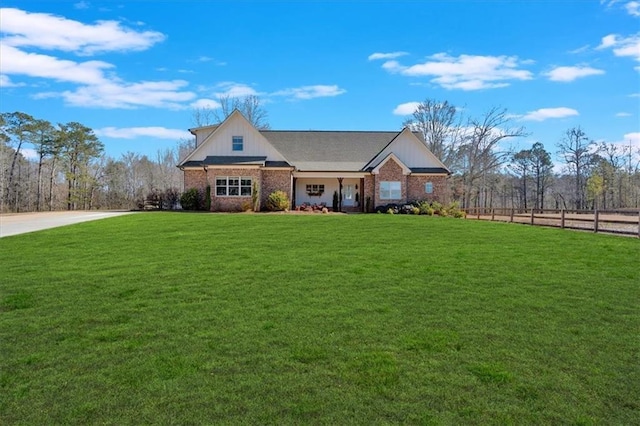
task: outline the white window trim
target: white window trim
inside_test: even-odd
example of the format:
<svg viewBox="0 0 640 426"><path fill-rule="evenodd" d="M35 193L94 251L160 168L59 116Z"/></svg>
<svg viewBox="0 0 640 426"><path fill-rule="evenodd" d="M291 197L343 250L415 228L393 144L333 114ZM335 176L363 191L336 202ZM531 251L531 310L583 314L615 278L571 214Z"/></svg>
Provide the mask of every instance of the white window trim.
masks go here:
<svg viewBox="0 0 640 426"><path fill-rule="evenodd" d="M433 192L433 183L431 182L426 182L425 185L425 193L428 194L432 194Z"/></svg>
<svg viewBox="0 0 640 426"><path fill-rule="evenodd" d="M244 140L243 136L232 136L232 151L237 152L242 152L244 149ZM235 149L236 147L236 141L238 138L240 142L239 145L240 149Z"/></svg>
<svg viewBox="0 0 640 426"><path fill-rule="evenodd" d="M379 195L381 200L398 200L402 199L402 186L400 181L381 181L379 188Z"/></svg>
<svg viewBox="0 0 640 426"><path fill-rule="evenodd" d="M245 176L215 176L215 191L214 193L216 197L251 197L253 189L253 178ZM238 185L229 185L229 180L238 180ZM231 189L237 189L239 194L229 194ZM224 194L218 194L218 188L224 188ZM226 184L222 185L218 184L218 180L224 180ZM242 194L243 190L248 188L249 192L248 194ZM249 185L243 185L243 181L249 180Z"/></svg>
<svg viewBox="0 0 640 426"><path fill-rule="evenodd" d="M306 184L305 189L308 196L322 196L325 191L325 185L323 184Z"/></svg>

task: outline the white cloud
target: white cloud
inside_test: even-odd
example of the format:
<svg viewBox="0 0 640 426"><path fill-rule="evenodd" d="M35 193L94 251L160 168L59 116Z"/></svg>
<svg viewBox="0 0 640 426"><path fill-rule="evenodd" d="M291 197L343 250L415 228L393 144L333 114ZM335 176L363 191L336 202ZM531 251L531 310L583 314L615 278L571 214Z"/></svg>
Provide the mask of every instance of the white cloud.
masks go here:
<svg viewBox="0 0 640 426"><path fill-rule="evenodd" d="M196 95L191 92L182 90L189 84L185 80L126 82L114 76L106 76L104 71L113 68L113 65L100 61L75 62L68 60L62 60L51 56L32 53L26 53L9 46L1 46L0 51L0 62L6 74L15 74L79 84L76 89L59 92L47 92L34 95L35 99L62 97L68 105L84 107L117 108L135 108L143 106L174 109L180 109L184 107L179 103L192 100Z"/></svg>
<svg viewBox="0 0 640 426"><path fill-rule="evenodd" d="M229 97L233 98L238 97L242 97L254 95L260 95L257 91L248 85L242 83L230 82L221 82L216 85L214 89L216 91L214 94L217 98L224 97Z"/></svg>
<svg viewBox="0 0 640 426"><path fill-rule="evenodd" d="M409 115L413 114L416 110L420 103L418 102L408 102L399 105L393 110L393 114L396 115Z"/></svg>
<svg viewBox="0 0 640 426"><path fill-rule="evenodd" d="M190 107L196 109L206 108L207 109L215 109L220 108L221 104L217 101L210 99L202 98L190 104Z"/></svg>
<svg viewBox="0 0 640 426"><path fill-rule="evenodd" d="M619 112L614 115L617 117L628 117L632 116L632 114L627 112Z"/></svg>
<svg viewBox="0 0 640 426"><path fill-rule="evenodd" d="M640 17L640 2L638 1L630 1L625 5L625 9L626 9L628 14L635 17Z"/></svg>
<svg viewBox="0 0 640 426"><path fill-rule="evenodd" d="M79 2L74 4L74 8L80 10L88 9L90 5L89 4L89 3L85 1L81 1Z"/></svg>
<svg viewBox="0 0 640 426"><path fill-rule="evenodd" d="M582 77L605 74L605 71L587 66L560 66L562 67L557 67L548 72L544 73L551 81L562 82L570 82Z"/></svg>
<svg viewBox="0 0 640 426"><path fill-rule="evenodd" d="M19 75L79 85L78 87L61 92L51 91L33 95L35 99L62 97L67 104L83 107L118 108L135 108L145 106L174 109L180 109L186 107L180 103L195 99L195 94L184 89L188 82L182 80L127 82L117 77L113 71L114 66L108 62L94 60L81 62L55 57L47 54L28 52L7 43L4 37L0 42L0 59L3 75L1 85L11 84L10 75ZM2 19L7 20L3 9Z"/></svg>
<svg viewBox="0 0 640 426"><path fill-rule="evenodd" d="M640 132L631 132L633 133L628 133L623 136L623 140L629 143L637 148L640 148Z"/></svg>
<svg viewBox="0 0 640 426"><path fill-rule="evenodd" d="M31 148L20 147L20 153L27 159L28 159L32 160L40 158L36 150Z"/></svg>
<svg viewBox="0 0 640 426"><path fill-rule="evenodd" d="M0 13L0 32L4 35L3 40L4 44L15 47L34 47L39 49L60 50L85 55L90 55L101 52L116 51L135 51L144 50L165 39L164 34L154 31L138 31L124 27L118 21L99 21L91 25L45 13L32 13L13 8L1 8Z"/></svg>
<svg viewBox="0 0 640 426"><path fill-rule="evenodd" d="M576 54L583 53L589 50L590 49L590 45L587 44L575 49L568 52L568 53L572 54Z"/></svg>
<svg viewBox="0 0 640 426"><path fill-rule="evenodd" d="M612 48L615 56L622 57L630 57L636 61L640 61L640 33L635 35L631 35L627 37L621 37L615 34L611 34L603 37L601 43L597 48L600 49Z"/></svg>
<svg viewBox="0 0 640 426"><path fill-rule="evenodd" d="M40 97L60 96L70 105L84 107L117 108L132 109L140 107L153 107L177 110L186 108L183 103L194 99L196 95L192 92L180 90L189 84L183 80L174 80L172 81L145 81L137 83L131 83L116 81L112 81L97 85L80 87L73 91L65 91L61 93L42 93Z"/></svg>
<svg viewBox="0 0 640 426"><path fill-rule="evenodd" d="M570 117L579 115L578 111L574 109L565 107L559 107L555 108L543 108L533 111L529 112L520 118L523 120L532 121L543 121L549 119Z"/></svg>
<svg viewBox="0 0 640 426"><path fill-rule="evenodd" d="M397 52L383 53L374 53L370 55L369 54L368 60L370 61L374 60L389 59L394 59L403 56L408 55L408 52L398 51Z"/></svg>
<svg viewBox="0 0 640 426"><path fill-rule="evenodd" d="M517 68L526 61L520 61L516 56L486 56L464 55L453 57L445 53L439 53L429 57L426 62L409 66L405 66L394 60L385 62L382 66L387 72L416 77L426 76L435 77L430 81L446 89L458 89L467 91L503 87L508 86L510 80L528 80L532 78L532 72Z"/></svg>
<svg viewBox="0 0 640 426"><path fill-rule="evenodd" d="M2 65L2 72L6 74L15 74L26 75L31 77L48 78L59 81L86 84L100 84L105 82L104 70L113 68L113 65L102 61L94 61L78 62L60 59L47 55L35 53L28 53L11 46L0 43L0 62Z"/></svg>
<svg viewBox="0 0 640 426"><path fill-rule="evenodd" d="M613 143L622 147L628 147L630 146L632 150L632 154L634 154L640 161L640 132L632 132L623 135L622 140Z"/></svg>
<svg viewBox="0 0 640 426"><path fill-rule="evenodd" d="M347 91L336 85L312 85L308 86L304 86L296 88L289 88L272 93L273 96L289 96L295 99L310 99L322 97L331 97L341 95Z"/></svg>
<svg viewBox="0 0 640 426"><path fill-rule="evenodd" d="M3 74L0 74L0 88L17 87L23 86L26 84L22 83L16 83L12 82L8 76Z"/></svg>
<svg viewBox="0 0 640 426"><path fill-rule="evenodd" d="M191 136L189 132L182 130L151 126L153 127L137 127L123 128L107 127L95 130L95 134L98 136L116 139L134 139L140 137L150 137L160 139L173 139L190 138Z"/></svg>

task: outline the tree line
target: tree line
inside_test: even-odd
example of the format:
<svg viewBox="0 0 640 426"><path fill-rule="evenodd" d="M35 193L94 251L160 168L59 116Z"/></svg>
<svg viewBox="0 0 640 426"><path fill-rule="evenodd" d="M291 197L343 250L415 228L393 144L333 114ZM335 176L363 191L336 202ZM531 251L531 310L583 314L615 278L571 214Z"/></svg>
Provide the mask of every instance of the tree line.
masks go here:
<svg viewBox="0 0 640 426"><path fill-rule="evenodd" d="M598 143L588 137L581 127L571 127L552 145L554 152L549 151L542 142L534 142L530 148L513 150L503 146L511 139L529 136L524 127L512 126L510 117L505 109L493 107L480 117L463 117L461 110L447 102L427 99L417 106L413 114L403 124L421 134L429 148L453 173L450 183L450 194L453 200L459 202L463 208L492 208L611 209L640 208L640 148L603 141ZM553 158L555 153L561 165L560 170L554 165Z"/></svg>
<svg viewBox="0 0 640 426"><path fill-rule="evenodd" d="M460 109L445 101L426 99L403 124L421 134L428 147L454 173L450 179L449 198L464 207L498 208L615 209L640 207L640 149L608 142L594 142L581 127L570 128L551 145L555 151L549 151L543 142L534 142L530 148L515 150L505 148L505 144L514 139L529 136L524 127L511 125L511 118L505 109L493 107L480 117L465 117ZM104 145L90 128L76 122L55 125L22 112L0 113L0 212L11 212L74 209L126 209L142 207L145 200L165 201L170 205L176 202L183 188L183 174L176 166L193 147L193 140L178 140L174 148L156 151L155 157L128 152L115 159L104 154ZM269 128L266 111L256 96L243 99L221 98L221 109L203 108L193 111L193 125L200 126L220 122L237 107L258 128ZM24 156L24 146L34 146L34 155ZM554 153L561 164L561 171L553 161Z"/></svg>
<svg viewBox="0 0 640 426"><path fill-rule="evenodd" d="M128 152L115 159L105 154L104 145L90 128L78 122L54 124L22 112L0 113L0 212L108 209L130 209L140 207L149 197L177 199L182 188L182 173L176 166L180 158L190 149L191 141L180 141L174 149L159 150L154 157ZM25 155L27 145L34 147L31 155Z"/></svg>

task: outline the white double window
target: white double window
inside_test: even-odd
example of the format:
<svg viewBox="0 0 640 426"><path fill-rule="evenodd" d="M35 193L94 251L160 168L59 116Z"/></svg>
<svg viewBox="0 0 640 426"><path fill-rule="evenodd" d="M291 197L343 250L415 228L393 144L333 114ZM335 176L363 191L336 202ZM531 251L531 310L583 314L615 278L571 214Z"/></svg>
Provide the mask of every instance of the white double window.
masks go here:
<svg viewBox="0 0 640 426"><path fill-rule="evenodd" d="M216 179L216 196L241 196L243 197L252 195L252 177L234 177L218 176Z"/></svg>
<svg viewBox="0 0 640 426"><path fill-rule="evenodd" d="M398 200L402 198L401 186L401 182L397 181L381 181L380 184L380 192L379 190L380 199L385 200Z"/></svg>

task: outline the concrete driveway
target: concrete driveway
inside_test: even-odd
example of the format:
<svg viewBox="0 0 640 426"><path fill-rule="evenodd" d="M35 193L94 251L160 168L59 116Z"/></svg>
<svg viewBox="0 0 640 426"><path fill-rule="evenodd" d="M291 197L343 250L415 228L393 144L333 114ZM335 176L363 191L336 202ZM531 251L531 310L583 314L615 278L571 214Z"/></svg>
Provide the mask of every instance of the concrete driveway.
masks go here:
<svg viewBox="0 0 640 426"><path fill-rule="evenodd" d="M58 211L54 212L23 213L0 215L0 237L3 237L31 232L89 221L118 216L133 213L128 211Z"/></svg>

